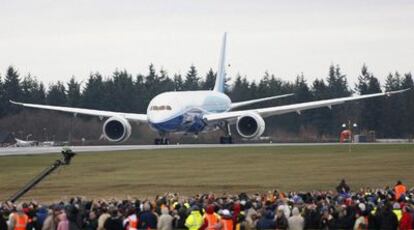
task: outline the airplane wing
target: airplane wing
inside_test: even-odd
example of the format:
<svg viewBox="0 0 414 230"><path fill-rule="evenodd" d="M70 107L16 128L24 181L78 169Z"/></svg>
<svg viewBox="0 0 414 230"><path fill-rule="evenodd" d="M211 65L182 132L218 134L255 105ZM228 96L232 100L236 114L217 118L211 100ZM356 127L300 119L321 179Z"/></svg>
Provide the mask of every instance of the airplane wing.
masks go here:
<svg viewBox="0 0 414 230"><path fill-rule="evenodd" d="M131 120L142 122L147 122L147 115L145 114L126 113L107 111L89 109L79 108L66 107L60 106L54 106L48 105L34 104L18 102L10 100L10 103L21 106L26 107L42 109L58 111L71 113L88 115L102 117L111 117L115 116L122 117L126 119Z"/></svg>
<svg viewBox="0 0 414 230"><path fill-rule="evenodd" d="M327 107L331 108L331 106L341 104L350 101L360 100L374 97L385 96L390 96L394 94L400 94L411 89L402 89L404 90L392 91L388 92L371 94L355 96L338 98L316 101L307 102L295 104L279 106L248 110L237 111L233 111L220 113L213 113L204 115L203 118L206 122L215 122L219 121L226 120L232 123L240 116L245 114L249 112L258 113L263 117L267 117L275 115L279 115L288 113L293 112L301 113L301 111L323 107Z"/></svg>
<svg viewBox="0 0 414 230"><path fill-rule="evenodd" d="M236 102L231 104L231 110L235 109L236 108L252 104L266 101L278 99L291 96L295 95L292 92L291 94L287 94L274 96L257 99L249 100L240 102Z"/></svg>

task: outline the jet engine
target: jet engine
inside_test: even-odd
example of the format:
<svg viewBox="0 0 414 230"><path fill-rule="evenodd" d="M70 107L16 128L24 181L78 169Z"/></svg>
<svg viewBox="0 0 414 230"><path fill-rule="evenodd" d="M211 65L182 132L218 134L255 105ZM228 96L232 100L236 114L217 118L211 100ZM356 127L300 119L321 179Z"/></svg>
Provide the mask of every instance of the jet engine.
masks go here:
<svg viewBox="0 0 414 230"><path fill-rule="evenodd" d="M122 142L126 140L130 137L131 133L131 126L129 122L124 118L120 117L112 117L108 119L104 122L103 129L103 134L106 139L111 142Z"/></svg>
<svg viewBox="0 0 414 230"><path fill-rule="evenodd" d="M263 119L259 114L255 113L251 112L253 113L248 113L239 117L238 118L236 124L236 128L238 132L241 136L245 138L252 139L260 137L263 133L265 129L265 123Z"/></svg>

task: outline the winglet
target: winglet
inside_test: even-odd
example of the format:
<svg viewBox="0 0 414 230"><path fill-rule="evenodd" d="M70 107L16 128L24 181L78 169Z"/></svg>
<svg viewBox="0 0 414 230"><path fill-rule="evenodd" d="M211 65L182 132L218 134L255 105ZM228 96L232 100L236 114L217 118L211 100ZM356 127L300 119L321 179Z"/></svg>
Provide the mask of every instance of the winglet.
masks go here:
<svg viewBox="0 0 414 230"><path fill-rule="evenodd" d="M392 96L390 95L395 94L403 93L407 91L411 90L411 88L408 88L400 90L386 92L384 93L388 96Z"/></svg>
<svg viewBox="0 0 414 230"><path fill-rule="evenodd" d="M224 92L225 72L225 62L226 44L226 39L227 33L225 32L223 36L223 38L221 50L220 55L218 69L214 89L212 90L220 92Z"/></svg>
<svg viewBox="0 0 414 230"><path fill-rule="evenodd" d="M21 105L24 103L13 101L14 100L9 100L10 103L17 105Z"/></svg>

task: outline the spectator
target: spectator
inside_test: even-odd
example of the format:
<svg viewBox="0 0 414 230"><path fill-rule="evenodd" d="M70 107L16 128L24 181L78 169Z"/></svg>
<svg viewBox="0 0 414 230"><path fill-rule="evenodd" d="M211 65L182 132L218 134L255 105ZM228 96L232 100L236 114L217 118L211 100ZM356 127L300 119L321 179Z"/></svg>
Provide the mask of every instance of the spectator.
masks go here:
<svg viewBox="0 0 414 230"><path fill-rule="evenodd" d="M364 203L360 203L357 208L358 210L356 215L356 219L353 230L359 230L368 229L369 225L368 224L368 212L366 211L366 207Z"/></svg>
<svg viewBox="0 0 414 230"><path fill-rule="evenodd" d="M403 207L403 212L402 217L400 221L399 228L399 230L406 230L413 229L413 220L412 213L410 213L410 208L409 208L406 206Z"/></svg>
<svg viewBox="0 0 414 230"><path fill-rule="evenodd" d="M136 214L136 211L134 207L128 207L126 213L127 211L127 217L125 218L123 223L124 229L129 230L137 230L138 228L138 218ZM143 223L143 226L147 226L145 221L140 222Z"/></svg>
<svg viewBox="0 0 414 230"><path fill-rule="evenodd" d="M279 205L281 206L278 206L276 214L276 218L275 225L277 230L284 230L288 228L288 221L285 215L284 211L285 211L284 205Z"/></svg>
<svg viewBox="0 0 414 230"><path fill-rule="evenodd" d="M48 215L45 219L44 223L43 224L42 230L55 230L57 227L57 216L59 215L60 211L55 208L48 210Z"/></svg>
<svg viewBox="0 0 414 230"><path fill-rule="evenodd" d="M99 216L98 221L98 225L97 230L105 230L104 225L107 219L110 218L111 215L109 213L107 208L106 207L102 207L101 211L102 211L100 215Z"/></svg>
<svg viewBox="0 0 414 230"><path fill-rule="evenodd" d="M0 211L4 217L0 219L0 228L4 229L5 221L8 220L9 229L15 229L17 210L28 217L29 222L24 229L37 230L43 229L48 230L66 229L69 222L69 230L83 229L94 230L100 228L100 230L124 230L123 222L128 229L153 229L157 227L161 229L183 228L198 229L221 229L230 228L230 222L232 229L303 229L398 229L412 229L414 200L414 189L407 190L397 202L392 188L386 187L377 189L363 188L355 192L349 190L347 194L329 191L297 192L284 193L279 191L267 193L250 195L243 193L236 195L227 195L217 196L213 194L206 195L202 194L189 197L184 197L169 193L162 196L157 196L153 199L137 200L130 199L126 200L94 201L78 198L74 198L67 202L61 201L48 206L39 205L35 202L23 203L16 206L9 202L0 204ZM223 220L219 221L216 212L223 215ZM303 215L298 211L303 208ZM204 217L201 210L206 210ZM189 208L192 203L193 209ZM100 220L104 223L99 224Z"/></svg>
<svg viewBox="0 0 414 230"><path fill-rule="evenodd" d="M396 230L398 227L398 221L397 217L392 210L391 204L390 203L386 203L383 208L380 218L380 229Z"/></svg>
<svg viewBox="0 0 414 230"><path fill-rule="evenodd" d="M337 192L342 195L346 195L350 192L350 188L346 183L345 179L342 179L340 183L336 188Z"/></svg>
<svg viewBox="0 0 414 230"><path fill-rule="evenodd" d="M399 179L396 184L394 188L395 196L396 201L400 201L398 200L400 199L403 194L404 196L407 190L406 186L402 184L402 183Z"/></svg>
<svg viewBox="0 0 414 230"><path fill-rule="evenodd" d="M0 229L4 229L7 230L8 228L6 220L4 217L4 211L0 209Z"/></svg>
<svg viewBox="0 0 414 230"><path fill-rule="evenodd" d="M288 229L291 230L300 230L304 229L304 220L302 216L301 216L298 208L296 207L294 207L292 211L292 215L288 220Z"/></svg>
<svg viewBox="0 0 414 230"><path fill-rule="evenodd" d="M198 206L197 205L193 205L195 206L192 206L190 215L186 218L185 225L189 230L197 230L203 225L203 221L204 222L202 217Z"/></svg>
<svg viewBox="0 0 414 230"><path fill-rule="evenodd" d="M23 211L23 207L22 204L19 204L16 209L16 213L15 211L10 217L10 221L9 228L12 230L26 230L26 227L28 223L29 218L28 217Z"/></svg>
<svg viewBox="0 0 414 230"><path fill-rule="evenodd" d="M157 225L157 229L160 230L172 230L173 228L173 218L169 213L168 207L164 206L161 208L161 215L159 218Z"/></svg>
<svg viewBox="0 0 414 230"><path fill-rule="evenodd" d="M86 221L86 224L84 228L82 229L89 230L96 230L98 227L98 223L97 216L95 212L96 211L93 211L89 212L89 217Z"/></svg>
<svg viewBox="0 0 414 230"><path fill-rule="evenodd" d="M256 229L258 218L257 212L253 207L251 203L247 203L246 207L247 211L246 216L246 220L245 229L247 230L251 230Z"/></svg>
<svg viewBox="0 0 414 230"><path fill-rule="evenodd" d="M139 228L142 229L155 229L157 226L157 216L152 212L150 203L148 202L146 202L143 207L144 211L140 214L139 221Z"/></svg>
<svg viewBox="0 0 414 230"><path fill-rule="evenodd" d="M222 230L233 230L234 223L233 222L232 216L229 210L228 209L224 209L222 212L221 220L220 221L220 225Z"/></svg>
<svg viewBox="0 0 414 230"><path fill-rule="evenodd" d="M122 221L119 217L118 211L117 209L113 209L111 212L111 216L106 220L104 224L104 228L107 230L123 230L123 226Z"/></svg>
<svg viewBox="0 0 414 230"><path fill-rule="evenodd" d="M274 216L272 212L269 210L263 210L261 218L257 221L257 229L275 229L276 227L274 220Z"/></svg>
<svg viewBox="0 0 414 230"><path fill-rule="evenodd" d="M68 221L66 213L64 211L60 211L62 212L58 215L58 221L57 230L69 230L69 221Z"/></svg>
<svg viewBox="0 0 414 230"><path fill-rule="evenodd" d="M316 209L317 208L315 204L310 204L305 207L304 217L305 223L305 229L318 229L320 224L319 223L321 218L320 215Z"/></svg>
<svg viewBox="0 0 414 230"><path fill-rule="evenodd" d="M204 217L204 229L211 230L213 230L218 229L220 222L220 216L216 213L214 211L214 206L212 205L208 205Z"/></svg>

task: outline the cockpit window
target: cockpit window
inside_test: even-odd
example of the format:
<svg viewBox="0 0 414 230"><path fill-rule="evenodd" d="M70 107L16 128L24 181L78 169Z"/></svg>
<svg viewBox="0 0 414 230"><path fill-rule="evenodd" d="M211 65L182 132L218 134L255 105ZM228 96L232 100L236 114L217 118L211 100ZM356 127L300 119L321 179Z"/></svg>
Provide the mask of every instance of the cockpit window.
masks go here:
<svg viewBox="0 0 414 230"><path fill-rule="evenodd" d="M172 110L172 107L169 105L161 105L159 106L151 106L150 109L152 111L159 111L168 110Z"/></svg>

